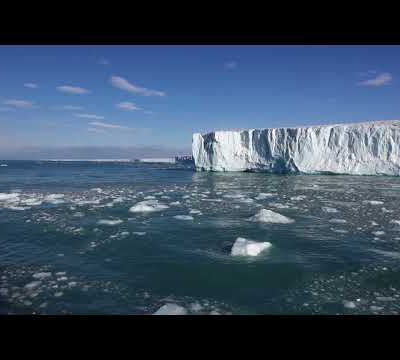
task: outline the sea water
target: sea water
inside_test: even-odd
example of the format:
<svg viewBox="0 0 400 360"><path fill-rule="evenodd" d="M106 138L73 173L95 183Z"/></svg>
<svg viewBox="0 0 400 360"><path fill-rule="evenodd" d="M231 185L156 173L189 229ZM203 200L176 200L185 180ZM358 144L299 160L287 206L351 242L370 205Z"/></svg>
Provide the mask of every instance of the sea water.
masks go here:
<svg viewBox="0 0 400 360"><path fill-rule="evenodd" d="M97 162L0 161L8 165L0 168L0 314L145 314L162 313L203 314L398 314L400 309L400 178L383 176L273 175L258 173L213 173L197 172L170 164L137 164L126 162ZM231 249L239 237L259 250L247 252L257 256L235 256ZM268 247L259 248L256 243L269 243ZM284 217L293 221L273 221Z"/></svg>

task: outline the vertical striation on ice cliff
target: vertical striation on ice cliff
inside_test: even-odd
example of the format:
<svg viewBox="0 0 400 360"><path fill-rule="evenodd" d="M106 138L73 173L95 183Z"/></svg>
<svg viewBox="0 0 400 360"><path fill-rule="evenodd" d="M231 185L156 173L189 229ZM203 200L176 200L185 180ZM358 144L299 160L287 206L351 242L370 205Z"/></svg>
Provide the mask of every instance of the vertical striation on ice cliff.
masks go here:
<svg viewBox="0 0 400 360"><path fill-rule="evenodd" d="M206 134L193 133L192 152L197 171L264 171L276 173L296 172L305 173L324 173L374 175L378 174L391 175L400 175L400 120L348 124L327 125L293 128L279 128L221 131L210 132Z"/></svg>

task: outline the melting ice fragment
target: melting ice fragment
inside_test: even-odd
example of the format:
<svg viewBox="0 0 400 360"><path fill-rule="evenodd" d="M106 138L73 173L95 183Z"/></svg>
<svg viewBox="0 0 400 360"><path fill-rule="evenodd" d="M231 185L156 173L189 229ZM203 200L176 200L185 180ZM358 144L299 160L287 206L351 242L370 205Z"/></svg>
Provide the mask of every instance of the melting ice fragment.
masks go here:
<svg viewBox="0 0 400 360"><path fill-rule="evenodd" d="M119 219L115 220L112 220L102 219L97 222L98 225L103 225L112 226L120 224L124 221Z"/></svg>
<svg viewBox="0 0 400 360"><path fill-rule="evenodd" d="M371 200L366 200L362 202L366 204L377 205L381 205L385 203L381 201Z"/></svg>
<svg viewBox="0 0 400 360"><path fill-rule="evenodd" d="M174 217L174 218L180 220L184 220L188 221L189 220L193 220L194 218L192 216L188 215L177 215L175 216Z"/></svg>
<svg viewBox="0 0 400 360"><path fill-rule="evenodd" d="M271 243L267 242L257 242L250 240L248 240L244 238L238 237L235 242L231 250L231 255L234 256L257 256L263 251L271 247L272 245Z"/></svg>
<svg viewBox="0 0 400 360"><path fill-rule="evenodd" d="M153 315L185 315L187 314L187 310L185 308L174 303L167 303L158 309Z"/></svg>
<svg viewBox="0 0 400 360"><path fill-rule="evenodd" d="M169 208L169 206L163 204L158 202L157 200L150 200L146 201L143 201L139 202L130 208L129 211L134 213L147 212L151 212L160 211Z"/></svg>
<svg viewBox="0 0 400 360"><path fill-rule="evenodd" d="M292 223L295 221L294 220L273 211L265 209L261 209L259 212L252 217L247 220L255 222L272 223Z"/></svg>

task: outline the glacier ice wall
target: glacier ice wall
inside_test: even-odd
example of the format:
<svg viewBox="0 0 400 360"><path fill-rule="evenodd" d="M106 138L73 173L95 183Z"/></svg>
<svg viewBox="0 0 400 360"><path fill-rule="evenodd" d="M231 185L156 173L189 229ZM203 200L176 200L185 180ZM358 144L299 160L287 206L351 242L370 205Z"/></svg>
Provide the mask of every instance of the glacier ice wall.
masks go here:
<svg viewBox="0 0 400 360"><path fill-rule="evenodd" d="M400 121L394 120L349 124L327 125L293 128L279 128L221 131L210 132L206 134L194 133L192 143L192 153L197 171L264 171L276 173L324 173L374 175L378 174L393 175L400 175Z"/></svg>

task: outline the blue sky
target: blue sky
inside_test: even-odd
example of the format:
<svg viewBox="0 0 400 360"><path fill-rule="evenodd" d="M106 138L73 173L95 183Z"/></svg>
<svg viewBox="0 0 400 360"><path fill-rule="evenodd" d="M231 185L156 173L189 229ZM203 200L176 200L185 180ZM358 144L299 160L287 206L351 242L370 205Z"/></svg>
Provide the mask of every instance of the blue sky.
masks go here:
<svg viewBox="0 0 400 360"><path fill-rule="evenodd" d="M190 149L192 132L203 132L219 129L290 126L389 119L399 118L400 105L398 77L400 73L400 46L151 46L83 46L0 46L0 148L35 146L159 146Z"/></svg>

